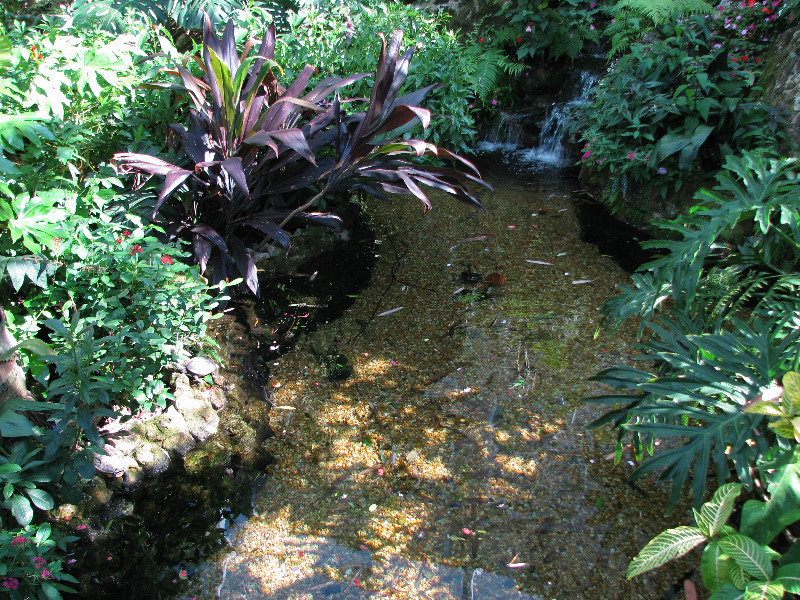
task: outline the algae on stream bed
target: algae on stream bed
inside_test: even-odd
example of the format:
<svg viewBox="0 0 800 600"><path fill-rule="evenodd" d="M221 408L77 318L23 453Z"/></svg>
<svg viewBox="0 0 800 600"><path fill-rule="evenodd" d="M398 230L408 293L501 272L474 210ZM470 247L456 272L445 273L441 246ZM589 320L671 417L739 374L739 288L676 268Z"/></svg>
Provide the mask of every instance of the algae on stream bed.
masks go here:
<svg viewBox="0 0 800 600"><path fill-rule="evenodd" d="M433 196L434 210L422 216L418 203L402 198L387 204L368 200L377 257L370 284L340 318L301 337L294 348L271 365L271 425L276 435L266 443L275 460L255 498L254 516L239 528L235 543L193 577L191 595L200 598L524 598L497 575L513 578L521 591L542 598L661 599L693 564L694 555L630 582L625 580L626 565L648 540L664 529L689 520L686 505L666 517L667 489L647 480L631 487L623 480L633 467L625 460L616 467L604 457L613 451L613 434L585 428L601 411L578 400L603 391L587 377L630 356L635 326L595 337L602 305L629 276L594 246L580 241L572 179L559 175L515 182L487 176L496 191L481 194L489 215L466 209L447 198ZM350 361L353 374L343 381L330 381L319 358L319 348L329 348Z"/></svg>

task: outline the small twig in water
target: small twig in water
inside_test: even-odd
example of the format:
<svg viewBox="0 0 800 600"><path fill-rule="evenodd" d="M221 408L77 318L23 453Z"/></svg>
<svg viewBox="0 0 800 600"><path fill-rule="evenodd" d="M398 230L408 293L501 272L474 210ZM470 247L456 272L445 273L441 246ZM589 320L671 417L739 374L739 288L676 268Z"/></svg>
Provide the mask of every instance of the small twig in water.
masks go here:
<svg viewBox="0 0 800 600"><path fill-rule="evenodd" d="M238 554L233 550L226 558L223 564L223 569L222 580L217 592L218 598L221 598L221 593L226 581L228 564L230 560Z"/></svg>

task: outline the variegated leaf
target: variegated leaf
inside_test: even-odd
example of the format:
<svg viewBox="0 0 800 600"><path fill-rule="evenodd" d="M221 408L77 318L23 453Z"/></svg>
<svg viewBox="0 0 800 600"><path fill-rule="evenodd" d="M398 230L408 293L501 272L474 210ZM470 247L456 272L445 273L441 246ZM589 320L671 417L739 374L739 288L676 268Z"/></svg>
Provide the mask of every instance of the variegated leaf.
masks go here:
<svg viewBox="0 0 800 600"><path fill-rule="evenodd" d="M781 600L784 595L784 587L779 581L751 581L745 588L744 600Z"/></svg>
<svg viewBox="0 0 800 600"><path fill-rule="evenodd" d="M675 558L685 555L707 539L700 529L694 527L683 526L667 530L658 535L645 546L642 550L631 562L628 567L627 574L628 579L645 572L658 567Z"/></svg>
<svg viewBox="0 0 800 600"><path fill-rule="evenodd" d="M795 414L800 413L800 373L794 371L790 371L783 375L782 382L784 391L783 398L784 406L790 414Z"/></svg>
<svg viewBox="0 0 800 600"><path fill-rule="evenodd" d="M769 558L763 548L751 538L738 534L734 534L725 537L719 541L720 549L727 554L747 573L753 577L763 580L767 580L771 578L772 574L772 567Z"/></svg>

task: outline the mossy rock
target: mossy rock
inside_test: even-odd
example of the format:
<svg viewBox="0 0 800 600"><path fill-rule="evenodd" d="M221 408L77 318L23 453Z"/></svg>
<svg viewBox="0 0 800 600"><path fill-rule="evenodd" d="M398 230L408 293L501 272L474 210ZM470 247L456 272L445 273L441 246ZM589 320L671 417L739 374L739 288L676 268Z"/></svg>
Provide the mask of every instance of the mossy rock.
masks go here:
<svg viewBox="0 0 800 600"><path fill-rule="evenodd" d="M188 453L184 458L184 467L188 474L199 474L203 471L210 469L215 469L228 467L231 463L233 453L227 448L222 448L213 444L207 444Z"/></svg>

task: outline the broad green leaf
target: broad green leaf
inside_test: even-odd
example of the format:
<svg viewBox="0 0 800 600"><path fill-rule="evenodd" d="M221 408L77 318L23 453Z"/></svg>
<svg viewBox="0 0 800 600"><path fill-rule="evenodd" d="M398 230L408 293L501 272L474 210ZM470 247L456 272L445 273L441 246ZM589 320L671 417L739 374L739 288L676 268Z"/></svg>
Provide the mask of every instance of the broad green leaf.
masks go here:
<svg viewBox="0 0 800 600"><path fill-rule="evenodd" d="M0 72L7 70L10 66L11 53L12 47L4 29L0 25Z"/></svg>
<svg viewBox="0 0 800 600"><path fill-rule="evenodd" d="M697 527L681 526L661 533L651 540L631 562L628 567L627 574L628 579L650 570L661 566L672 559L677 558L686 554L699 545L707 540L706 536Z"/></svg>
<svg viewBox="0 0 800 600"><path fill-rule="evenodd" d="M800 593L800 564L796 563L780 566L775 575L775 579L781 582L787 592L795 594Z"/></svg>
<svg viewBox="0 0 800 600"><path fill-rule="evenodd" d="M0 412L0 433L4 437L29 437L39 435L42 431L23 415L13 410L6 409Z"/></svg>
<svg viewBox="0 0 800 600"><path fill-rule="evenodd" d="M724 584L730 581L728 573L728 567L731 559L720 550L717 541L712 541L705 547L701 556L700 566L703 583L712 594Z"/></svg>
<svg viewBox="0 0 800 600"><path fill-rule="evenodd" d="M749 574L745 572L739 564L732 560L728 566L729 575L733 585L740 589L744 589L747 583L751 578Z"/></svg>
<svg viewBox="0 0 800 600"><path fill-rule="evenodd" d="M25 526L29 524L33 517L33 510L28 499L17 493L12 496L11 499L12 514L16 520L20 525Z"/></svg>
<svg viewBox="0 0 800 600"><path fill-rule="evenodd" d="M762 580L769 580L772 575L772 566L766 553L759 543L748 537L740 534L734 534L724 537L719 541L720 549L727 554L747 573L753 577Z"/></svg>
<svg viewBox="0 0 800 600"><path fill-rule="evenodd" d="M725 584L714 593L708 600L743 600L745 596L745 592L742 590L737 588L733 585L729 584Z"/></svg>
<svg viewBox="0 0 800 600"><path fill-rule="evenodd" d="M744 600L781 600L784 595L784 587L780 582L774 581L751 581L746 585Z"/></svg>
<svg viewBox="0 0 800 600"><path fill-rule="evenodd" d="M745 412L752 414L759 414L769 416L781 417L785 414L775 403L767 401L761 401L752 405L745 409Z"/></svg>
<svg viewBox="0 0 800 600"><path fill-rule="evenodd" d="M35 540L37 545L41 545L49 539L52 532L52 526L46 522L40 525L35 536Z"/></svg>
<svg viewBox="0 0 800 600"><path fill-rule="evenodd" d="M39 583L39 584L46 600L64 600L57 588L53 585L47 582L43 581Z"/></svg>
<svg viewBox="0 0 800 600"><path fill-rule="evenodd" d="M46 491L35 488L30 489L26 489L25 492L39 509L44 510L51 510L54 506L53 498Z"/></svg>
<svg viewBox="0 0 800 600"><path fill-rule="evenodd" d="M792 421L784 418L768 423L768 427L774 430L775 433L780 436L790 440L795 438L795 428Z"/></svg>
<svg viewBox="0 0 800 600"><path fill-rule="evenodd" d="M743 507L740 528L741 533L750 537L762 544L768 544L776 537L785 526L781 521L782 517L795 511L800 505L800 464L790 463L777 468L766 476L770 498L767 503L751 500L747 501Z"/></svg>

